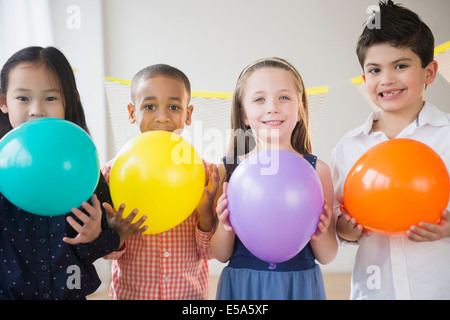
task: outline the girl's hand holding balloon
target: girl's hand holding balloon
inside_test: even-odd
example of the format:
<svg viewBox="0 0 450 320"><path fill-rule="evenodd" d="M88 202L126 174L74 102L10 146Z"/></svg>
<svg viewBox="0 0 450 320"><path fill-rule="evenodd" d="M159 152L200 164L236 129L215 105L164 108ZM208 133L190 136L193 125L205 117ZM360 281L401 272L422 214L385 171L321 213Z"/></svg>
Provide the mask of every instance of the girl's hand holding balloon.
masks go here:
<svg viewBox="0 0 450 320"><path fill-rule="evenodd" d="M409 240L417 242L436 241L450 236L450 214L448 210L443 210L441 218L438 223L434 224L422 222L417 226L413 226L408 230L406 231L406 235Z"/></svg>
<svg viewBox="0 0 450 320"><path fill-rule="evenodd" d="M227 194L228 183L226 181L223 185L223 193L219 198L217 202L217 205L216 210L219 222L219 225L221 225L225 231L229 232L233 231L233 229L230 222L228 217L229 213L229 211L227 208L228 205Z"/></svg>
<svg viewBox="0 0 450 320"><path fill-rule="evenodd" d="M105 208L107 215L108 224L110 228L114 230L119 234L120 238L120 243L118 249L120 249L123 245L125 240L129 237L136 235L142 234L148 227L147 225L141 226L147 218L144 214L139 220L134 223L132 222L138 213L138 209L134 209L124 220L123 215L126 206L122 203L116 213L109 203L103 203L103 207Z"/></svg>
<svg viewBox="0 0 450 320"><path fill-rule="evenodd" d="M82 225L73 218L74 217L68 216L67 221L79 234L74 238L63 237L63 241L72 245L76 245L82 243L89 243L97 239L101 232L101 225L102 213L99 200L95 194L91 197L93 206L86 202L82 202L82 206L86 211L89 215L77 208L72 208L72 213L84 224Z"/></svg>
<svg viewBox="0 0 450 320"><path fill-rule="evenodd" d="M326 233L328 232L328 228L330 224L330 220L333 216L333 214L331 209L327 204L325 200L324 202L323 211L321 215L319 217L320 220L318 224L316 232L312 235L311 240L317 241L320 240L321 236Z"/></svg>
<svg viewBox="0 0 450 320"><path fill-rule="evenodd" d="M227 193L228 183L224 181L222 193L217 200L216 208L217 218L217 226L215 230L214 234L211 239L211 250L214 257L219 261L224 263L228 261L232 255L234 246L235 235L234 230L229 220L229 215Z"/></svg>

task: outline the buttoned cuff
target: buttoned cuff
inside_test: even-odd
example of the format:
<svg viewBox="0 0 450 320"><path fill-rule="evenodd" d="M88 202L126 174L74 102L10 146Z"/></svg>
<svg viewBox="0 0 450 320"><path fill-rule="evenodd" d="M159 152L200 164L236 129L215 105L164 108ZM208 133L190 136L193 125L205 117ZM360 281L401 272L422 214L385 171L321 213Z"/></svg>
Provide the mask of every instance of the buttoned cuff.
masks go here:
<svg viewBox="0 0 450 320"><path fill-rule="evenodd" d="M208 260L213 258L212 251L211 253L210 241L215 231L215 224L213 227L210 231L205 232L201 230L200 231L199 225L199 221L198 221L195 227L195 236L198 254L199 254L200 258Z"/></svg>

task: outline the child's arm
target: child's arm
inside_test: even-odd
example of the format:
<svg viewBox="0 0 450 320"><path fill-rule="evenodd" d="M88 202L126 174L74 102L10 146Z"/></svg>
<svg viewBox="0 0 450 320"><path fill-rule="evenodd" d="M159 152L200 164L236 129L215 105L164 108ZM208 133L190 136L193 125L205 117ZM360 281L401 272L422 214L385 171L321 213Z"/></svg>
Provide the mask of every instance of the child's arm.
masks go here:
<svg viewBox="0 0 450 320"><path fill-rule="evenodd" d="M337 253L338 246L335 234L335 226L332 211L328 204L333 204L334 192L330 169L323 161L317 160L316 167L316 171L318 174L321 181L324 194L324 207L316 233L312 237L310 242L312 247L313 252L317 260L322 264L326 264L334 260Z"/></svg>
<svg viewBox="0 0 450 320"><path fill-rule="evenodd" d="M230 258L232 254L233 250L235 237L235 233L229 222L228 217L229 212L227 208L228 203L227 200L227 182L223 183L223 188L219 187L216 197L217 226L214 234L211 239L211 247L212 253L215 258L221 262L227 262ZM223 177L225 176L225 167L220 164L219 169L220 181L223 181Z"/></svg>

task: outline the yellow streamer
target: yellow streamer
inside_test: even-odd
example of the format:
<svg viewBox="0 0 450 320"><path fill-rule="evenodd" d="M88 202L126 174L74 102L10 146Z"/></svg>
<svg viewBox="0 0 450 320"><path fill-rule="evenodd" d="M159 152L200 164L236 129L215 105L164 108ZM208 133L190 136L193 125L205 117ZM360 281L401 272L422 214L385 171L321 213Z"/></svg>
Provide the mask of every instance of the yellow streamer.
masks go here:
<svg viewBox="0 0 450 320"><path fill-rule="evenodd" d="M202 91L198 91L192 90L191 94L193 98L201 98L210 99L214 98L219 99L232 99L232 93L228 92L220 92ZM322 87L307 88L307 95L313 95L326 94L328 91L328 86L320 86ZM131 81L127 80L109 77L105 77L104 80L111 82L117 82L124 85L131 85Z"/></svg>
<svg viewBox="0 0 450 320"><path fill-rule="evenodd" d="M450 41L447 42L440 45L435 48L434 53L435 55L440 54L444 52L449 49L450 49Z"/></svg>

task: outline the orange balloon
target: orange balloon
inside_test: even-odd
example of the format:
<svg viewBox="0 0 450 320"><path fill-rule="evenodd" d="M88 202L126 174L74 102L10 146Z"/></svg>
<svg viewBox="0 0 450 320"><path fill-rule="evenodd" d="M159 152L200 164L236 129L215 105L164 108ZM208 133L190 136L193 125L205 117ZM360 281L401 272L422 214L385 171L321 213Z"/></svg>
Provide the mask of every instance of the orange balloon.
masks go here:
<svg viewBox="0 0 450 320"><path fill-rule="evenodd" d="M442 211L447 207L450 196L450 178L444 162L434 150L420 142L408 139L393 139L379 144L368 150L355 164L350 171L344 185L344 206L348 213L367 229L382 233L394 234L403 232L420 222L436 223L440 219Z"/></svg>

